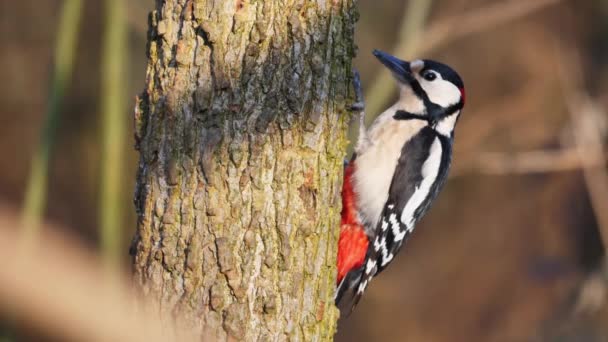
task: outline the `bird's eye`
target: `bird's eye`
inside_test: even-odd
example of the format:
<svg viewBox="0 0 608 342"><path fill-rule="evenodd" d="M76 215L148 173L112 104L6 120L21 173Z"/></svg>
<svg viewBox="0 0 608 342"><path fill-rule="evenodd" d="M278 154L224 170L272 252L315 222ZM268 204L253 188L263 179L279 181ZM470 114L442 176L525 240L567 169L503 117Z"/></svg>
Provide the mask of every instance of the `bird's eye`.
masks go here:
<svg viewBox="0 0 608 342"><path fill-rule="evenodd" d="M433 72L429 70L429 71L424 72L422 76L423 76L424 79L428 81L434 81L437 77L437 75Z"/></svg>

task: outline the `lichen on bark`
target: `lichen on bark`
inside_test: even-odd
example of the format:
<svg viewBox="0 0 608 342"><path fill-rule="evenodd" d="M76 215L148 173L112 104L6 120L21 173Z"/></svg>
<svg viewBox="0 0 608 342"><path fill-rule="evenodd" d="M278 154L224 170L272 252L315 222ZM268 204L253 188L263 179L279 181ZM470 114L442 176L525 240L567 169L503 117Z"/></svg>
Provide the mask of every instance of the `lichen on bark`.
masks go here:
<svg viewBox="0 0 608 342"><path fill-rule="evenodd" d="M135 199L138 216L137 232L132 245L135 279L144 294L158 304L159 311L168 319L179 316L182 323L208 337L219 340L332 340L339 311L333 305L342 169L346 146L346 129L350 116L346 108L353 102L351 60L354 54L353 33L356 16L353 0L156 0L156 9L150 16L146 89L138 98L135 113L135 138L140 157Z"/></svg>

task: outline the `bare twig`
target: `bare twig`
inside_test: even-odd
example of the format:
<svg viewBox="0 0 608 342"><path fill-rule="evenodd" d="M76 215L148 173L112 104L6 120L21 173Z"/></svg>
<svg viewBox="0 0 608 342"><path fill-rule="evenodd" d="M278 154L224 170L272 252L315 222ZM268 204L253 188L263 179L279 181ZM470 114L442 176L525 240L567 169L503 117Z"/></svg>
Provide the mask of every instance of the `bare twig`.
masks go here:
<svg viewBox="0 0 608 342"><path fill-rule="evenodd" d="M432 50L460 38L498 26L525 16L547 7L558 3L563 0L511 0L490 5L440 21L432 25L422 33L424 21L428 14L430 4L423 8L426 12L418 12L411 10L408 6L403 26L409 21L416 23L409 25L411 34L400 37L398 44L392 51L395 55L405 58L410 58L416 55L426 54ZM389 72L382 71L374 80L366 97L368 99L367 110L368 115L377 115L393 92L386 86L391 84ZM369 117L367 123L374 118Z"/></svg>
<svg viewBox="0 0 608 342"><path fill-rule="evenodd" d="M534 151L519 153L511 156L503 153L485 153L472 167L466 168L494 174L522 173L555 172L582 168L585 182L588 191L604 245L608 247L608 174L605 168L606 164L604 138L600 129L599 118L604 116L599 106L583 90L581 63L578 57L562 48L558 48L556 53L559 58L558 69L568 110L571 120L574 139L574 147L553 152L549 151Z"/></svg>
<svg viewBox="0 0 608 342"><path fill-rule="evenodd" d="M572 124L575 144L582 164L587 165L583 170L584 178L604 246L608 246L608 175L604 166L606 161L603 154L604 149L603 142L603 137L598 127L597 119L600 115L600 107L593 102L589 95L584 92L580 57L575 52L561 48L557 42L556 54L559 60L558 69L562 87ZM601 160L600 166L589 165L591 160Z"/></svg>
<svg viewBox="0 0 608 342"><path fill-rule="evenodd" d="M552 5L559 3L561 0L512 0L495 3L475 10L442 20L430 26L428 30L424 33L424 37L418 53L426 53L450 42L472 34L478 33L489 29L526 16Z"/></svg>
<svg viewBox="0 0 608 342"><path fill-rule="evenodd" d="M596 271L589 275L582 284L580 290L573 312L575 315L592 314L600 310L608 295L608 290L606 287L606 276L600 271Z"/></svg>
<svg viewBox="0 0 608 342"><path fill-rule="evenodd" d="M574 148L567 148L554 151L543 150L520 152L513 154L498 152L486 152L480 153L480 157L469 165L454 170L451 174L455 177L472 172L500 175L501 174L518 174L547 173L577 170L586 167L595 167L603 165L604 161L604 157L592 156L581 160L578 149Z"/></svg>

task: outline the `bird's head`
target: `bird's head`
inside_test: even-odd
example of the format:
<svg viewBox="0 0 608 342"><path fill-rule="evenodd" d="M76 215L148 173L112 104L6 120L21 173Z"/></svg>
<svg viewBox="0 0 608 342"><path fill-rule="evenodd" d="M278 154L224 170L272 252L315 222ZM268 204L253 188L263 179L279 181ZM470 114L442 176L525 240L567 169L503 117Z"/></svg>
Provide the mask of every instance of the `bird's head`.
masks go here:
<svg viewBox="0 0 608 342"><path fill-rule="evenodd" d="M404 108L398 108L413 114L429 116L436 120L440 119L462 109L466 99L463 81L457 73L447 65L431 60L416 60L408 62L381 51L374 49L374 54L392 73L400 88L400 105Z"/></svg>

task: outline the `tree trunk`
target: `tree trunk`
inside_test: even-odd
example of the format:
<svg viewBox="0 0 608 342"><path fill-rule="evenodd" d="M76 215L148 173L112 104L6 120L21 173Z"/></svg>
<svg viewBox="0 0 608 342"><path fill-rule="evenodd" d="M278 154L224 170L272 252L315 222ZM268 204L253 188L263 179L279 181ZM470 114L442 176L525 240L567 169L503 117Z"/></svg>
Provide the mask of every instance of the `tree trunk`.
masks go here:
<svg viewBox="0 0 608 342"><path fill-rule="evenodd" d="M259 341L274 340L331 340L335 332L338 312L333 303L336 274L335 265L339 228L340 194L347 125L350 118L347 108L353 101L351 61L354 54L353 31L356 15L353 0L156 0L157 8L151 15L148 50L147 84L135 110L136 144L141 155L135 197L138 214L137 231L132 248L136 281L144 294L155 302L166 320L180 315L181 321L210 339Z"/></svg>

